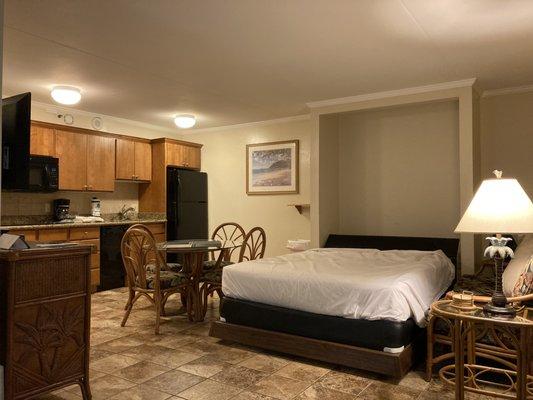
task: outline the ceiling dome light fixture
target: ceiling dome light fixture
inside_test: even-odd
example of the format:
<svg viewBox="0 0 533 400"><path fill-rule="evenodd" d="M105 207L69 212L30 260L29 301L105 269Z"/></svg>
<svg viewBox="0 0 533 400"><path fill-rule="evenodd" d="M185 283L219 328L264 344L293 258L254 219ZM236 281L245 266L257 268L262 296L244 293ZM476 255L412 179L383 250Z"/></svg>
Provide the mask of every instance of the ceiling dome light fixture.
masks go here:
<svg viewBox="0 0 533 400"><path fill-rule="evenodd" d="M184 115L179 115L174 118L174 123L175 123L177 127L184 129L192 128L196 123L196 119L194 115L182 114Z"/></svg>
<svg viewBox="0 0 533 400"><path fill-rule="evenodd" d="M81 99L81 93L79 89L75 87L69 86L54 86L51 92L51 98L58 103L66 105L73 105L78 103Z"/></svg>

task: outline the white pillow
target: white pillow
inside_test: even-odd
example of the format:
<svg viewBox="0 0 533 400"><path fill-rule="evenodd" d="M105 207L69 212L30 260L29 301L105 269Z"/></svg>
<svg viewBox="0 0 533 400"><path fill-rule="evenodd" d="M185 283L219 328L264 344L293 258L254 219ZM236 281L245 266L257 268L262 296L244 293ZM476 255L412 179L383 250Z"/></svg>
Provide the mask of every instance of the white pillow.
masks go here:
<svg viewBox="0 0 533 400"><path fill-rule="evenodd" d="M533 234L527 234L520 242L515 252L515 256L509 263L503 273L503 292L508 297L513 297L513 291L522 273L524 273L530 259L533 255Z"/></svg>

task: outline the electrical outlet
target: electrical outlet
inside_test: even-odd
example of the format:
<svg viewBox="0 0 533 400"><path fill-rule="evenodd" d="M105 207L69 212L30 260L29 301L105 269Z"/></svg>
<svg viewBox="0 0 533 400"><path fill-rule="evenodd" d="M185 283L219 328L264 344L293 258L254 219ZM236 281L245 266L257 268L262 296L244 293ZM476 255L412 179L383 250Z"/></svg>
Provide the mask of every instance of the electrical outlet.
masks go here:
<svg viewBox="0 0 533 400"><path fill-rule="evenodd" d="M45 203L44 207L44 211L45 213L49 213L51 212L51 208L50 204L46 203Z"/></svg>

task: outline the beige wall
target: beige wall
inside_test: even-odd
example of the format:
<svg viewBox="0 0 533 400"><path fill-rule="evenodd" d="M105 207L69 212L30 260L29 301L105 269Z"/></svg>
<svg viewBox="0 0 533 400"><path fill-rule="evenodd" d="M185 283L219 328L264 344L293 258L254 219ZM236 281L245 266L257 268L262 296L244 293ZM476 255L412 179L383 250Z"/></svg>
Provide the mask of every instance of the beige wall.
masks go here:
<svg viewBox="0 0 533 400"><path fill-rule="evenodd" d="M337 114L330 115L321 115L319 118L319 130L318 145L320 153L320 158L318 168L318 173L319 179L318 186L313 190L317 190L318 200L319 238L319 242L313 244L317 246L323 246L329 234L338 232L339 226L339 217L340 211L338 207L339 201L339 164L338 160L339 142L339 118Z"/></svg>
<svg viewBox="0 0 533 400"><path fill-rule="evenodd" d="M208 132L186 135L185 139L203 144L202 153L202 170L208 173L209 195L209 224L211 232L220 223L232 221L241 224L247 231L254 226L261 226L267 231L267 255L271 256L288 253L285 247L287 239L310 239L310 218L308 209L301 216L295 208L286 206L292 203L309 203L310 193L310 120L298 121L211 130ZM259 195L247 196L246 191L246 144L287 140L298 139L300 143L300 195Z"/></svg>
<svg viewBox="0 0 533 400"><path fill-rule="evenodd" d="M458 104L457 101L410 105L380 110L364 111L339 115L339 233L348 234L443 237L455 237L453 231L460 217L459 191Z"/></svg>
<svg viewBox="0 0 533 400"><path fill-rule="evenodd" d="M503 169L504 176L517 178L528 194L533 200L533 90L532 92L503 95L482 98L481 103L481 178L485 179L492 176L493 169Z"/></svg>

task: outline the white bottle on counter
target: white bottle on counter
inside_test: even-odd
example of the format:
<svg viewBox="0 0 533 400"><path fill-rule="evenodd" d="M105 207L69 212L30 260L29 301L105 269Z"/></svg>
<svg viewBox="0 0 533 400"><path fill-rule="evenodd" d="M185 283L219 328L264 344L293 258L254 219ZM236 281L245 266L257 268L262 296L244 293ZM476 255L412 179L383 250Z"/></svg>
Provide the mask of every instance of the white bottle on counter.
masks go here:
<svg viewBox="0 0 533 400"><path fill-rule="evenodd" d="M100 200L96 197L92 197L91 202L91 215L95 217L100 217L101 215L101 207Z"/></svg>

